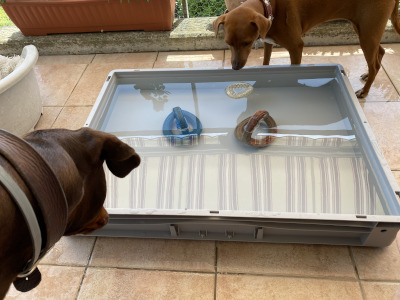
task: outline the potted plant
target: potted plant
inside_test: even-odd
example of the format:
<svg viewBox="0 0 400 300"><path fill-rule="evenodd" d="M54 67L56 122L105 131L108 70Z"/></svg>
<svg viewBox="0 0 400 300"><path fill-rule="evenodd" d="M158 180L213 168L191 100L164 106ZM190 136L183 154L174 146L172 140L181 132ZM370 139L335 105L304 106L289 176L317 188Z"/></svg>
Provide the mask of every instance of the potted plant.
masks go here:
<svg viewBox="0 0 400 300"><path fill-rule="evenodd" d="M171 30L175 12L175 0L2 0L2 6L9 17L24 35L44 35L58 33L95 32L112 31L143 30L147 31L164 30Z"/></svg>

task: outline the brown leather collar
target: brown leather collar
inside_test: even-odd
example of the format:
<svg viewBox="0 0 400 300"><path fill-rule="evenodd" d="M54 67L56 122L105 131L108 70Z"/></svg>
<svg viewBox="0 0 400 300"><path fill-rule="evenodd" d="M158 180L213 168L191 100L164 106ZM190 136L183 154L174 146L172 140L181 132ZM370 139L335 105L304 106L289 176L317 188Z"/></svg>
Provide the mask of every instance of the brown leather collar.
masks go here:
<svg viewBox="0 0 400 300"><path fill-rule="evenodd" d="M57 178L52 170L39 153L27 143L23 140L6 131L0 130L0 155L4 157L14 168L25 182L36 201L37 206L40 210L36 210L36 216L43 228L41 228L42 242L41 258L63 235L67 224L68 208L63 190Z"/></svg>
<svg viewBox="0 0 400 300"><path fill-rule="evenodd" d="M272 7L269 0L260 0L260 1L262 4L264 8L264 15L267 19L268 18L272 20L273 19L272 12Z"/></svg>
<svg viewBox="0 0 400 300"><path fill-rule="evenodd" d="M272 11L272 7L270 1L268 0L259 0L263 6L264 10L264 16L272 21L273 19ZM241 4L245 2L248 0L244 0ZM226 12L228 12L227 10Z"/></svg>

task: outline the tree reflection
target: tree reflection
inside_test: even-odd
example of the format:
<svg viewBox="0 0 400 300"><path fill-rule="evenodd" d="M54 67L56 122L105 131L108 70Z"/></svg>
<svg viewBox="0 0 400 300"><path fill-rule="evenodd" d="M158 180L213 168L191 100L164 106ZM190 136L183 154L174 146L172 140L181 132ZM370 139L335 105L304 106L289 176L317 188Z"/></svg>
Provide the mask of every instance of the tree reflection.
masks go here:
<svg viewBox="0 0 400 300"><path fill-rule="evenodd" d="M168 95L172 94L164 88L166 88L164 84L160 83L148 83L144 84L143 83L139 84L135 84L134 87L135 89L140 91L140 94L147 100L151 100L153 103L153 109L156 111L160 111L164 109L164 104L169 101L168 100Z"/></svg>

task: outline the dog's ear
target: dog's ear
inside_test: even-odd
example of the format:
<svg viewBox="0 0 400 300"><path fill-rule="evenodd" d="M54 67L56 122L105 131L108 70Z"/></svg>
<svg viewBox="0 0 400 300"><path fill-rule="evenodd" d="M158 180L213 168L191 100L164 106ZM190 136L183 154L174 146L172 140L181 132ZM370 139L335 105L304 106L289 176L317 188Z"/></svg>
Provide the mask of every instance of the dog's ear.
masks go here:
<svg viewBox="0 0 400 300"><path fill-rule="evenodd" d="M214 19L213 26L215 33L215 37L219 36L218 35L218 33L220 25L224 24L225 20L225 14L220 16L215 20Z"/></svg>
<svg viewBox="0 0 400 300"><path fill-rule="evenodd" d="M140 165L140 156L136 153L134 149L113 135L109 134L107 138L103 143L102 156L106 162L107 166L112 173L116 176L121 178L127 175L135 168Z"/></svg>
<svg viewBox="0 0 400 300"><path fill-rule="evenodd" d="M271 26L271 21L260 14L257 14L254 18L252 22L258 29L259 34L261 38L266 38L266 36Z"/></svg>
<svg viewBox="0 0 400 300"><path fill-rule="evenodd" d="M94 130L90 128L82 128L74 132L74 134L78 134L79 138L78 137L79 144L75 143L75 148L80 147L77 145L83 145L88 152L88 156L92 159L92 164L97 164L101 161L105 161L110 171L117 177L124 177L140 164L140 158L134 149L119 139L114 135L100 131ZM70 142L68 145L69 148L73 147ZM70 149L71 154L75 152Z"/></svg>

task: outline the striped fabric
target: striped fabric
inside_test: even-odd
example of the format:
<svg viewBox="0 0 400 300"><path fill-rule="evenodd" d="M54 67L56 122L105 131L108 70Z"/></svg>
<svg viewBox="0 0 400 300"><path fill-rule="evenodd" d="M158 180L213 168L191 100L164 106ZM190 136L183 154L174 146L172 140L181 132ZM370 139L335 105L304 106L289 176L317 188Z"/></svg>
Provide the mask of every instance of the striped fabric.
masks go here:
<svg viewBox="0 0 400 300"><path fill-rule="evenodd" d="M313 139L304 137L292 136L276 139L272 145L262 150L234 152L223 147L224 136L211 137L204 135L196 142L203 147L180 148L170 144L167 139L162 137L151 139L132 137L123 140L135 148L142 158L142 164L124 179L118 179L106 170L108 189L106 208L155 209L194 209L269 212L322 213L349 214L385 214L371 178L355 140L347 140L339 138L327 138Z"/></svg>

